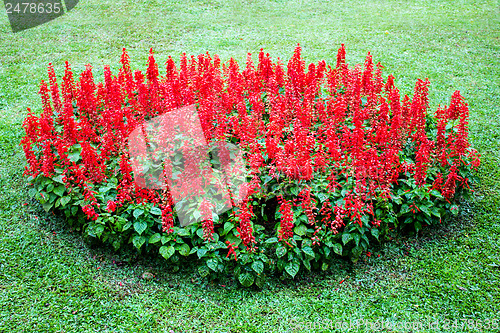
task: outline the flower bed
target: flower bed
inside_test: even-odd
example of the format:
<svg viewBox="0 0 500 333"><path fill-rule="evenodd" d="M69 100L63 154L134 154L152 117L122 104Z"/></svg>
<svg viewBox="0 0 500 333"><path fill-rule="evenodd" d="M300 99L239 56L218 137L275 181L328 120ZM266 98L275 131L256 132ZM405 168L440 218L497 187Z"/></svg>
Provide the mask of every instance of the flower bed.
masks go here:
<svg viewBox="0 0 500 333"><path fill-rule="evenodd" d="M286 66L261 51L256 67L249 56L243 70L233 58L223 65L216 55L182 56L178 66L169 56L165 75L161 76L151 51L146 74L131 70L127 53L123 52L119 74L113 75L109 67L104 68L104 82L95 84L90 64L76 82L68 62L61 84L57 82L53 67L49 65L49 81L41 84L42 112L39 117L29 110L23 125L27 135L21 141L27 160L26 174L34 186L31 192L47 211L54 209L64 213L69 223L89 237L111 244L116 250L131 243L140 251L157 251L170 262L173 271L188 258L199 258L199 272L203 277L232 270L243 286L262 285L265 276L277 272L293 278L302 269L327 269L329 261L337 255L357 260L373 243L386 238L390 228L416 231L458 213L457 198L468 190L475 178L471 172L479 166L479 155L468 143L468 106L458 91L452 95L450 104L431 112L428 105L428 80L417 80L413 97L401 97L391 74L385 81L380 64L374 65L370 53L363 64L349 68L345 60L345 47L341 45L334 68L321 61L306 67L299 45ZM146 186L132 155L131 134L162 116L168 116L188 105L195 109L206 145L224 142L238 147L245 162L242 187L246 190L237 199L221 195L228 208L214 212L210 199L191 195L191 205L182 212L195 219L180 224L180 195L167 180L158 186ZM191 183L181 182L177 186L215 197L190 177ZM146 168L156 167L156 175L165 175L169 164L164 161L154 161ZM176 151L183 150L183 170L187 170L190 158L188 139ZM208 149L202 152L211 158L213 169L223 156Z"/></svg>

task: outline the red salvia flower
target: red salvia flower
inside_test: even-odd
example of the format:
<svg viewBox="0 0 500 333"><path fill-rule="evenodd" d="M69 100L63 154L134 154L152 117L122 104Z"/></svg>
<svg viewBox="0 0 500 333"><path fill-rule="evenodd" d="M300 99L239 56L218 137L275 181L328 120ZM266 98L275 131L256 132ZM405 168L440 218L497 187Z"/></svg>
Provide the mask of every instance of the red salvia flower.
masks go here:
<svg viewBox="0 0 500 333"><path fill-rule="evenodd" d="M287 240L293 236L294 218L291 201L286 200L281 196L279 196L278 199L280 205L279 207L279 211L281 215L280 224L279 237L278 237L280 241L283 241L289 245L290 245Z"/></svg>
<svg viewBox="0 0 500 333"><path fill-rule="evenodd" d="M236 215L239 219L239 226L236 228L239 234L239 238L242 240L242 244L246 246L247 250L251 250L256 242L253 233L253 229L251 223L251 218L253 214L251 207L247 202L248 201L243 201L239 206L238 211Z"/></svg>
<svg viewBox="0 0 500 333"><path fill-rule="evenodd" d="M165 205L167 206L162 206L162 231L167 233L168 234L173 232L173 226L174 222L172 209L170 205Z"/></svg>
<svg viewBox="0 0 500 333"><path fill-rule="evenodd" d="M106 208L107 211L110 212L110 213L115 211L116 209L116 203L114 201L110 200L108 200Z"/></svg>
<svg viewBox="0 0 500 333"><path fill-rule="evenodd" d="M203 232L203 236L205 240L205 241L209 241L213 240L214 227L213 223L212 212L213 205L209 202L207 200L203 200L200 206L201 215Z"/></svg>

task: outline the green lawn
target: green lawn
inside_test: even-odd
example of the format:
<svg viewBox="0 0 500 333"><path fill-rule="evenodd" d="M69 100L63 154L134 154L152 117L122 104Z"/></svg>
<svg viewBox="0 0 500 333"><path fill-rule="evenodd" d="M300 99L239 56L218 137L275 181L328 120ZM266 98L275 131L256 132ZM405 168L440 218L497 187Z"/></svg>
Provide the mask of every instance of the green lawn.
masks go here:
<svg viewBox="0 0 500 333"><path fill-rule="evenodd" d="M498 1L428 1L424 0L392 1L235 0L167 1L82 0L71 12L42 26L15 34L11 32L5 10L0 16L0 225L0 332L21 332L333 332L336 321L383 320L408 324L392 331L406 332L417 331L410 324L420 323L426 332L463 332L471 324L495 319L500 326L500 144L500 17ZM36 203L28 199L26 180L22 175L25 160L19 142L23 134L21 127L28 106L40 112L39 81L46 78L46 65L52 62L60 78L66 59L79 72L88 62L95 67L94 75L101 80L103 65L108 64L117 69L122 47L127 47L134 68L144 70L149 48L153 48L160 65L171 55L177 60L181 54L218 53L224 61L232 57L243 63L247 52L256 53L262 47L274 57L289 59L297 42L301 44L306 61L325 60L332 65L341 42L346 44L349 64L362 62L368 51L385 66L385 75L392 73L403 92L410 94L417 78L430 78L430 107L448 103L453 91L459 89L470 104L472 145L483 155L474 201L466 203L457 221L426 231L418 238L401 238L380 248L370 258L355 265L339 260L325 273L303 275L290 282L273 279L261 291L241 288L229 279L212 283L200 279L190 266L173 275L160 261L88 246L58 218L44 213ZM140 277L146 271L154 273L155 279L145 280ZM427 323L437 320L440 327L427 329ZM350 331L367 332L370 328L360 326Z"/></svg>

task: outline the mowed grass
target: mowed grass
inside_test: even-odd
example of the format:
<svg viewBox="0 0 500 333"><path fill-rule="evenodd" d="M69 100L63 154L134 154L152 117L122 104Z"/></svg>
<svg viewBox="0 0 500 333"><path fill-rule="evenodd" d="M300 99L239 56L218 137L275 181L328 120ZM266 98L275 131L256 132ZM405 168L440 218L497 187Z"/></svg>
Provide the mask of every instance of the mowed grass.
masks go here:
<svg viewBox="0 0 500 333"><path fill-rule="evenodd" d="M82 0L71 12L42 26L15 34L11 32L5 11L0 19L0 331L29 332L333 332L340 321L379 320L403 324L392 331L460 332L473 330L473 326L493 319L500 326L500 155L499 151L500 129L500 20L498 1L292 1L138 1ZM39 82L46 77L46 65L52 62L60 78L66 60L80 72L88 62L95 67L94 76L101 80L103 66L109 63L116 71L123 46L129 51L134 69L145 70L148 51L152 47L160 65L171 55L177 60L181 54L218 53L224 61L233 56L243 65L248 51L255 55L262 47L275 58L288 59L297 43L301 43L306 61L316 62L322 59L333 65L341 42L347 45L349 64L362 63L368 51L385 66L385 75L394 74L397 86L406 94L411 94L417 78L430 78L430 103L433 111L438 104L448 104L453 90L460 90L469 103L471 113L470 128L472 145L482 153L482 164L473 202L465 203L458 220L425 231L420 237L400 237L377 250L371 257L354 265L342 260L335 261L328 272L302 275L294 281L284 281L274 278L261 290L243 289L229 279L212 282L199 279L193 267L186 267L174 274L159 260L89 246L59 218L43 212L36 203L28 199L26 179L22 175L25 162L19 142L23 134L21 125L28 107L40 112ZM351 326L351 332L370 332L370 326ZM145 280L140 277L146 271L154 273L155 279ZM498 331L492 326L481 331Z"/></svg>

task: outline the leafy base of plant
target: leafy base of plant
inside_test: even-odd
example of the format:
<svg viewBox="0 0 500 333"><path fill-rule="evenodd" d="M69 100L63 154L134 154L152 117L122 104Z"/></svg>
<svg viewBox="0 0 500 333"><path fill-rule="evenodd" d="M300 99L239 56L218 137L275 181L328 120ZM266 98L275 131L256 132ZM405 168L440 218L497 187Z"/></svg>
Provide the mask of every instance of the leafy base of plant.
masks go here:
<svg viewBox="0 0 500 333"><path fill-rule="evenodd" d="M454 93L449 106L441 107L431 116L428 105L428 81L417 80L413 98L401 98L391 75L384 81L380 64L374 66L370 53L364 65L351 68L345 63L345 47L341 46L334 69L322 61L305 67L299 46L285 69L281 62L273 62L268 54L260 53L257 68L249 58L242 72L234 59L222 65L218 57L206 54L190 58L182 56L179 68L169 57L165 76L161 77L151 51L146 77L139 71L132 72L124 51L120 73L115 76L105 67L105 83L94 83L91 66L87 66L76 83L68 63L60 86L50 65L49 84L42 82L40 91L44 111L37 117L30 111L23 125L27 134L21 141L28 163L26 172L33 187L30 192L47 211L59 210L71 225L88 237L111 245L117 250L130 244L139 251L158 253L166 259L174 272L190 258L200 261L198 272L201 277L212 277L232 271L242 286L262 286L266 277L277 273L292 279L302 270L327 270L333 257L342 256L357 260L374 244L388 239L389 230L418 231L458 213L457 197L466 196L475 179L473 172L479 165L479 155L468 143L468 107L458 91ZM196 201L188 212L202 221L181 227L170 188L144 188L134 181L127 139L132 131L154 118L186 105L195 105L208 142L225 141L239 146L244 153L250 195L221 214L207 214L204 200ZM163 173L166 162L155 162L148 166L154 176ZM172 162L189 161L190 153ZM212 168L218 162L212 153Z"/></svg>

